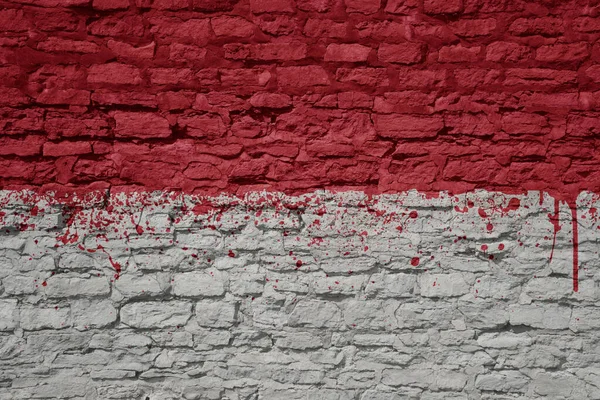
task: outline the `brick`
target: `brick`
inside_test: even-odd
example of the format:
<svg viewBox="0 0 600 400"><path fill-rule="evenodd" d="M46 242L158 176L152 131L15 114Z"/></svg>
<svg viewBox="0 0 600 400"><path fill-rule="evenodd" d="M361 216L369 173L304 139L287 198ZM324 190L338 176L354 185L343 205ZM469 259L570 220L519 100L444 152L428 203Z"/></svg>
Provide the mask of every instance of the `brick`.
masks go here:
<svg viewBox="0 0 600 400"><path fill-rule="evenodd" d="M297 21L293 18L287 15L282 15L265 14L258 16L254 19L254 23L259 27L262 32L267 33L274 36L285 36L290 34L294 32L297 27Z"/></svg>
<svg viewBox="0 0 600 400"><path fill-rule="evenodd" d="M171 130L168 121L159 115L151 113L116 111L113 115L116 123L115 134L120 137L131 137L144 139L149 138L165 138L171 136Z"/></svg>
<svg viewBox="0 0 600 400"><path fill-rule="evenodd" d="M380 44L378 51L378 57L380 61L403 64L408 65L418 63L422 61L425 53L425 45L418 43L404 43L400 44Z"/></svg>
<svg viewBox="0 0 600 400"><path fill-rule="evenodd" d="M252 12L256 14L265 13L279 12L286 13L290 13L294 12L293 3L289 0L250 0L250 8Z"/></svg>
<svg viewBox="0 0 600 400"><path fill-rule="evenodd" d="M186 134L193 137L204 138L215 138L223 136L226 131L226 127L221 117L217 115L204 114L206 115L185 115L178 118L177 123L180 128L185 128Z"/></svg>
<svg viewBox="0 0 600 400"><path fill-rule="evenodd" d="M237 315L238 313L236 304L224 302L216 302L205 300L196 303L195 311L196 311L195 321L198 325L213 328L227 328L233 326L237 319Z"/></svg>
<svg viewBox="0 0 600 400"><path fill-rule="evenodd" d="M467 38L490 35L496 30L497 22L495 18L489 18L485 19L462 19L458 21L450 23L449 26L453 33L458 36Z"/></svg>
<svg viewBox="0 0 600 400"><path fill-rule="evenodd" d="M502 128L506 133L513 134L527 134L540 135L545 133L544 127L547 126L547 121L545 117L541 115L516 112L514 113L508 113L502 116L501 122Z"/></svg>
<svg viewBox="0 0 600 400"><path fill-rule="evenodd" d="M438 59L441 62L457 63L466 62L474 62L479 59L479 55L481 51L481 47L477 46L469 47L465 47L459 44L454 46L445 46L441 48L439 52Z"/></svg>
<svg viewBox="0 0 600 400"><path fill-rule="evenodd" d="M344 0L346 7L346 12L351 13L360 13L368 15L376 13L379 9L381 5L381 0Z"/></svg>
<svg viewBox="0 0 600 400"><path fill-rule="evenodd" d="M209 43L212 35L210 21L209 19L190 19L182 22L179 18L167 18L158 17L150 19L151 26L150 30L155 36L170 42L178 42L186 44L192 44L198 46L203 46Z"/></svg>
<svg viewBox="0 0 600 400"><path fill-rule="evenodd" d="M532 58L532 51L529 47L510 42L495 42L488 45L486 51L486 60L490 61L515 63L527 60Z"/></svg>
<svg viewBox="0 0 600 400"><path fill-rule="evenodd" d="M325 12L330 11L332 6L336 2L333 0L296 0L296 4L299 9L305 11L310 11L322 13Z"/></svg>
<svg viewBox="0 0 600 400"><path fill-rule="evenodd" d="M7 106L14 107L24 105L29 103L30 101L29 97L24 94L23 92L16 88L8 88L0 87L0 106Z"/></svg>
<svg viewBox="0 0 600 400"><path fill-rule="evenodd" d="M360 92L342 92L338 94L338 104L340 108L348 109L355 108L373 108L373 98L367 94Z"/></svg>
<svg viewBox="0 0 600 400"><path fill-rule="evenodd" d="M596 18L586 17L577 17L572 22L572 29L578 32L582 32L591 33L600 31L600 19Z"/></svg>
<svg viewBox="0 0 600 400"><path fill-rule="evenodd" d="M254 68L254 69L219 69L221 84L226 87L238 86L247 87L264 87L270 82L272 75L267 69Z"/></svg>
<svg viewBox="0 0 600 400"><path fill-rule="evenodd" d="M238 163L237 164L230 173L230 177L234 179L259 179L264 178L267 172L268 168L268 163L263 159L256 159L254 160L243 160Z"/></svg>
<svg viewBox="0 0 600 400"><path fill-rule="evenodd" d="M385 12L393 14L408 15L414 12L420 4L418 0L388 0L388 1L384 10Z"/></svg>
<svg viewBox="0 0 600 400"><path fill-rule="evenodd" d="M5 8L0 11L0 26L3 26L2 30L6 32L26 32L29 28L31 26L31 22L27 20L24 14L24 10L12 9Z"/></svg>
<svg viewBox="0 0 600 400"><path fill-rule="evenodd" d="M131 60L148 60L154 58L154 52L156 47L156 43L152 42L148 44L136 47L131 45L123 42L112 40L107 41L107 47L116 55L118 59Z"/></svg>
<svg viewBox="0 0 600 400"><path fill-rule="evenodd" d="M113 161L99 161L80 159L79 158L73 167L73 173L76 175L86 177L92 177L95 179L103 179L115 177L119 175L116 165ZM97 154L99 153L94 146L94 153Z"/></svg>
<svg viewBox="0 0 600 400"><path fill-rule="evenodd" d="M189 164L183 172L183 175L191 179L198 180L217 180L221 178L222 174L220 170L211 164L199 162L194 162Z"/></svg>
<svg viewBox="0 0 600 400"><path fill-rule="evenodd" d="M0 155L15 155L24 157L37 155L41 154L42 146L45 141L45 138L40 136L29 135L21 139L15 139L8 137L0 137Z"/></svg>
<svg viewBox="0 0 600 400"><path fill-rule="evenodd" d="M336 70L336 80L345 83L354 83L359 85L383 87L389 86L390 83L387 70L383 68L340 68Z"/></svg>
<svg viewBox="0 0 600 400"><path fill-rule="evenodd" d="M71 324L70 312L69 307L58 307L43 305L36 306L28 305L24 305L20 307L19 319L21 328L25 330L58 329L69 328Z"/></svg>
<svg viewBox="0 0 600 400"><path fill-rule="evenodd" d="M92 153L92 148L90 142L62 142L58 143L46 142L43 147L43 155L51 157L58 157L74 155L88 154Z"/></svg>
<svg viewBox="0 0 600 400"><path fill-rule="evenodd" d="M448 77L447 70L417 70L410 68L404 68L398 71L398 84L400 89L432 89L446 86Z"/></svg>
<svg viewBox="0 0 600 400"><path fill-rule="evenodd" d="M161 10L170 10L175 11L188 9L189 5L188 0L135 0L137 8L151 8Z"/></svg>
<svg viewBox="0 0 600 400"><path fill-rule="evenodd" d="M472 69L458 69L454 71L456 83L461 87L469 87L474 88L483 86L488 87L492 85L498 85L502 84L502 78L500 70Z"/></svg>
<svg viewBox="0 0 600 400"><path fill-rule="evenodd" d="M329 44L323 59L326 61L351 62L362 62L366 61L371 51L371 48L357 44Z"/></svg>
<svg viewBox="0 0 600 400"><path fill-rule="evenodd" d="M266 131L264 124L263 124L249 116L244 116L233 123L231 127L231 132L234 136L244 138L254 138L259 137L264 135Z"/></svg>
<svg viewBox="0 0 600 400"><path fill-rule="evenodd" d="M485 114L462 114L458 115L450 114L444 116L444 125L449 129L451 134L482 136L493 135L496 131L496 127Z"/></svg>
<svg viewBox="0 0 600 400"><path fill-rule="evenodd" d="M267 61L282 60L282 61L291 60L300 60L306 57L307 53L307 45L300 42L291 42L289 43L272 43L252 45L240 44L227 44L224 46L225 54L225 58L237 60L243 59Z"/></svg>
<svg viewBox="0 0 600 400"><path fill-rule="evenodd" d="M142 83L141 75L139 69L128 65L117 63L109 63L111 64L93 65L89 68L87 78L88 83L95 84L107 84L138 85Z"/></svg>
<svg viewBox="0 0 600 400"><path fill-rule="evenodd" d="M375 125L378 135L382 137L395 139L408 138L420 138L435 137L444 126L442 118L437 116L425 117L417 117L408 115L394 114L381 114L374 116Z"/></svg>
<svg viewBox="0 0 600 400"><path fill-rule="evenodd" d="M44 89L36 99L37 102L41 104L60 105L64 104L69 105L81 105L85 106L90 104L90 92L85 90L69 89L58 89Z"/></svg>
<svg viewBox="0 0 600 400"><path fill-rule="evenodd" d="M517 36L535 35L550 36L557 36L564 33L563 20L562 18L547 17L541 18L533 18L529 19L523 18L519 18L512 22L509 28L510 33Z"/></svg>
<svg viewBox="0 0 600 400"><path fill-rule="evenodd" d="M280 86L285 87L302 88L314 86L325 86L330 84L329 76L325 70L320 66L299 66L295 67L279 67L276 69L277 73L277 81Z"/></svg>
<svg viewBox="0 0 600 400"><path fill-rule="evenodd" d="M274 108L283 108L287 107L291 105L291 98L287 95L283 94L267 93L256 93L251 97L249 101L251 105L255 107Z"/></svg>
<svg viewBox="0 0 600 400"><path fill-rule="evenodd" d="M207 53L207 49L191 45L182 44L178 43L174 43L169 46L169 60L176 62L196 63L204 61Z"/></svg>
<svg viewBox="0 0 600 400"><path fill-rule="evenodd" d="M504 84L508 86L526 85L529 87L541 86L545 87L549 87L565 85L575 85L577 82L577 71L561 70L555 70L544 68L515 68L505 70L505 77Z"/></svg>
<svg viewBox="0 0 600 400"><path fill-rule="evenodd" d="M375 98L374 111L381 113L420 113L429 114L433 112L433 107L436 97L434 94L428 94L417 91L401 91L399 92L387 92Z"/></svg>
<svg viewBox="0 0 600 400"><path fill-rule="evenodd" d="M93 0L92 5L94 9L106 11L104 10L118 10L125 9L129 8L129 0Z"/></svg>
<svg viewBox="0 0 600 400"><path fill-rule="evenodd" d="M90 54L99 52L100 49L99 46L92 42L82 41L78 41L51 37L46 40L37 44L37 49L44 51L51 52L69 52L85 54Z"/></svg>
<svg viewBox="0 0 600 400"><path fill-rule="evenodd" d="M157 103L155 95L149 93L128 91L124 92L102 89L94 91L91 96L91 101L99 104L118 105L128 105L137 106L156 107Z"/></svg>
<svg viewBox="0 0 600 400"><path fill-rule="evenodd" d="M579 62L588 58L590 54L588 44L584 42L578 42L580 43L547 45L539 47L536 52L536 60L544 62Z"/></svg>
<svg viewBox="0 0 600 400"><path fill-rule="evenodd" d="M463 0L424 0L424 10L426 14L430 14L434 15L439 14L449 14L458 13L463 10Z"/></svg>
<svg viewBox="0 0 600 400"><path fill-rule="evenodd" d="M109 135L110 126L106 118L77 118L60 115L49 115L44 122L44 129L48 134L51 139L62 137L77 137L81 136L88 137L105 137Z"/></svg>
<svg viewBox="0 0 600 400"><path fill-rule="evenodd" d="M187 109L191 107L194 101L195 97L193 92L184 92L182 91L178 92L172 91L164 92L158 93L156 97L158 106L162 110L170 111L175 110L183 110Z"/></svg>
<svg viewBox="0 0 600 400"><path fill-rule="evenodd" d="M231 11L238 2L238 0L192 0L192 6L194 10L207 11L213 12L218 11Z"/></svg>
<svg viewBox="0 0 600 400"><path fill-rule="evenodd" d="M112 37L125 36L141 37L144 33L144 22L141 17L136 15L128 16L124 16L112 16L100 19L89 24L88 27L88 32L94 35L104 37L108 36Z"/></svg>
<svg viewBox="0 0 600 400"><path fill-rule="evenodd" d="M150 77L150 82L155 85L189 85L193 83L194 79L194 74L192 70L188 68L151 68L147 70Z"/></svg>
<svg viewBox="0 0 600 400"><path fill-rule="evenodd" d="M308 154L314 157L322 157L326 158L333 157L352 157L356 151L354 147L350 144L339 143L331 141L323 140L308 143L306 146L306 150Z"/></svg>
<svg viewBox="0 0 600 400"><path fill-rule="evenodd" d="M223 281L219 276L214 274L190 272L191 273L185 273L175 276L172 282L174 294L181 297L211 297L220 296L225 293L225 287Z"/></svg>
<svg viewBox="0 0 600 400"><path fill-rule="evenodd" d="M216 36L248 37L252 36L255 28L254 24L243 18L226 16L211 18L211 26Z"/></svg>
<svg viewBox="0 0 600 400"><path fill-rule="evenodd" d="M161 328L181 326L185 324L191 316L192 312L192 304L180 301L171 301L167 302L142 302L125 304L121 309L120 315L122 323L133 328Z"/></svg>
<svg viewBox="0 0 600 400"><path fill-rule="evenodd" d="M369 38L382 43L401 43L411 39L407 25L393 21L363 21L355 25L355 29L358 30L358 34L359 38Z"/></svg>
<svg viewBox="0 0 600 400"><path fill-rule="evenodd" d="M317 38L321 37L338 38L342 38L346 37L347 27L346 23L331 21L333 20L321 19L309 18L306 22L304 29L304 34L309 37L313 37Z"/></svg>

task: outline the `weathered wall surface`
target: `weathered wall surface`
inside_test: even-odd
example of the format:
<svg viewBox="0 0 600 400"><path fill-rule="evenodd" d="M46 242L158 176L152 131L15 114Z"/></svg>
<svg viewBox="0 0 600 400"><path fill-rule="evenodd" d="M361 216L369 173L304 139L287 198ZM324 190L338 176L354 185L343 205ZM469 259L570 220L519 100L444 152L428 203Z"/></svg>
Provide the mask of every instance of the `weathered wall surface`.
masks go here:
<svg viewBox="0 0 600 400"><path fill-rule="evenodd" d="M515 398L600 399L600 310L598 286L598 197L587 194L579 198L579 292L572 291L572 225L570 209L563 204L559 213L559 231L548 216L554 212L554 199L535 191L521 197L486 192L430 198L416 192L370 198L359 192L325 193L294 197L266 193L210 199L176 195L116 195L91 199L81 208L54 204L57 199L4 192L0 260L0 397L8 399L55 398L98 399L500 399Z"/></svg>
<svg viewBox="0 0 600 400"><path fill-rule="evenodd" d="M600 6L595 1L437 0L0 0L0 253L0 399L320 399L324 400L443 399L600 399L600 295L598 291L598 195L600 191L600 112Z"/></svg>

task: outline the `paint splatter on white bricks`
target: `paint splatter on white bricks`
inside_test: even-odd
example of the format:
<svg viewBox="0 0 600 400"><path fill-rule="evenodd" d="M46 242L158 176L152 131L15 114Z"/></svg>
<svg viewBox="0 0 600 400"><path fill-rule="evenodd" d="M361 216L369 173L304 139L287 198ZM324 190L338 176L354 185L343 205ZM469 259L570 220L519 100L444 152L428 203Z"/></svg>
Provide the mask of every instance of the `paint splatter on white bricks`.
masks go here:
<svg viewBox="0 0 600 400"><path fill-rule="evenodd" d="M2 225L0 249L0 399L363 399L600 399L600 296L598 290L598 196L583 192L578 199L578 291L573 291L573 238L571 210L561 203L558 230L552 222L556 201L546 194L507 195L482 191L456 196L429 197L416 192L371 197L355 192L322 192L296 197L263 193L215 198L160 194L114 194L85 200L65 200L6 191L1 193Z"/></svg>

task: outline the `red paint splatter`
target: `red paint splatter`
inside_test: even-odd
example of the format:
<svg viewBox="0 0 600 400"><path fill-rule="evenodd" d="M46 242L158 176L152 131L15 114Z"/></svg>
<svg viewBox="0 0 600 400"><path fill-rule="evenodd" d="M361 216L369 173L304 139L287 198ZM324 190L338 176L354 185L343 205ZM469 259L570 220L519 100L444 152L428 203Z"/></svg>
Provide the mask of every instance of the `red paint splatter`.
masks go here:
<svg viewBox="0 0 600 400"><path fill-rule="evenodd" d="M411 265L416 267L417 266L418 266L420 262L420 258L418 257L413 257L411 260Z"/></svg>
<svg viewBox="0 0 600 400"><path fill-rule="evenodd" d="M410 212L409 217L413 219L416 219L418 216L418 212L413 210L413 211Z"/></svg>
<svg viewBox="0 0 600 400"><path fill-rule="evenodd" d="M504 244L500 243L498 246L498 248L500 251L504 250L505 246Z"/></svg>
<svg viewBox="0 0 600 400"><path fill-rule="evenodd" d="M234 256L235 258L235 253L231 250L228 251L228 256L233 258Z"/></svg>

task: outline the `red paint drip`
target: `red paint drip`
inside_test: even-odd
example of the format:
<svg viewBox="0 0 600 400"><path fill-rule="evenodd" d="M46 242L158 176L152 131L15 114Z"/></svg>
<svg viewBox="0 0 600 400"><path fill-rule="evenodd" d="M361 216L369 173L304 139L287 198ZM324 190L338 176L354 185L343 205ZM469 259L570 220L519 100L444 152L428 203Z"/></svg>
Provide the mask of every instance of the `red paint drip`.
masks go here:
<svg viewBox="0 0 600 400"><path fill-rule="evenodd" d="M573 291L578 293L578 222L577 209L575 203L571 208L572 219L573 241Z"/></svg>
<svg viewBox="0 0 600 400"><path fill-rule="evenodd" d="M561 228L559 222L559 207L560 209L559 200L555 198L554 209L554 214L548 214L550 221L553 225L554 229L553 237L553 241L549 261L550 263L552 260L555 247L557 234L560 230Z"/></svg>

